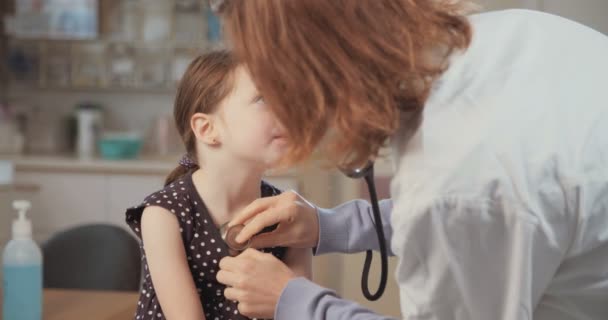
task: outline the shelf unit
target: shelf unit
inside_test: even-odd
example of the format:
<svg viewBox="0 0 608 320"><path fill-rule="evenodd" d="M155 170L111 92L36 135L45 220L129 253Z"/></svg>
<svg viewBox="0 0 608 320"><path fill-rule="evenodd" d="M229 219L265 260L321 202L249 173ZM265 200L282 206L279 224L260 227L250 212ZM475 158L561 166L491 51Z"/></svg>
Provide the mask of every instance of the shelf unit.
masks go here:
<svg viewBox="0 0 608 320"><path fill-rule="evenodd" d="M172 92L190 61L200 54L211 49L224 47L219 38L219 23L217 18L211 14L205 0L99 0L99 35L97 39L89 40L22 39L9 36L0 41L0 48L4 53L2 57L5 79L0 79L8 91L30 90L34 88L49 90L94 90L114 92L146 91ZM6 4L4 15L12 10L11 4Z"/></svg>

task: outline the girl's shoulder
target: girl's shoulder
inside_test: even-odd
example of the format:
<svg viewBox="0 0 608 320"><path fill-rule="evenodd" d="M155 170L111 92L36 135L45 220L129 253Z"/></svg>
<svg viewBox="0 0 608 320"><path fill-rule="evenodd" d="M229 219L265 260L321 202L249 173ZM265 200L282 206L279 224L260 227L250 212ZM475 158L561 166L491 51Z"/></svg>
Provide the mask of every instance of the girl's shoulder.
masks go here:
<svg viewBox="0 0 608 320"><path fill-rule="evenodd" d="M141 233L140 226L142 214L147 207L154 206L163 208L175 215L179 220L184 222L193 220L197 205L196 200L191 197L191 185L189 182L189 175L185 175L172 183L153 193L145 197L141 203L127 209L125 213L126 217L126 222L136 235L141 238Z"/></svg>

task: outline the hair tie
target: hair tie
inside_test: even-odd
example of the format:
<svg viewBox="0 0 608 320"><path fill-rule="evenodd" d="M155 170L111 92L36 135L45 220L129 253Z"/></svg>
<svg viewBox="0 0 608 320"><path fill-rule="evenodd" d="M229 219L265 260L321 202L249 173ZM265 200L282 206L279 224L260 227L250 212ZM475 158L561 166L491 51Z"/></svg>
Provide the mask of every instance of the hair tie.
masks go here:
<svg viewBox="0 0 608 320"><path fill-rule="evenodd" d="M179 163L182 166L188 169L193 169L198 167L198 164L193 160L192 159L189 154L186 153L180 160Z"/></svg>

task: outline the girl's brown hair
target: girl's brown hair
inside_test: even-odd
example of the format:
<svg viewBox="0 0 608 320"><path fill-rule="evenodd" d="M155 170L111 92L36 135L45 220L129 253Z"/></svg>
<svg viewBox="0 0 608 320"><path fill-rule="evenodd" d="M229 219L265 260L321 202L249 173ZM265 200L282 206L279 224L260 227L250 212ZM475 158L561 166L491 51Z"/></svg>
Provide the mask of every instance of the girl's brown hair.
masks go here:
<svg viewBox="0 0 608 320"><path fill-rule="evenodd" d="M217 2L236 56L246 65L266 102L287 129L292 143L287 159L289 164L305 159L325 140L330 157L340 167L356 167L376 156L379 150L399 126L415 127L420 120L422 109L429 94L432 83L447 67L447 58L454 50L467 48L471 38L471 28L463 13L465 2L456 0L226 0Z"/></svg>
<svg viewBox="0 0 608 320"><path fill-rule="evenodd" d="M196 138L191 128L190 121L193 115L197 113L213 113L232 89L232 83L233 71L237 68L238 64L230 52L223 50L218 50L201 55L191 62L181 80L177 92L174 107L174 118L177 129L184 143L188 157L197 163ZM166 179L165 185L169 185L177 179L191 171L198 169L198 165L193 168L187 168L180 164L170 173Z"/></svg>

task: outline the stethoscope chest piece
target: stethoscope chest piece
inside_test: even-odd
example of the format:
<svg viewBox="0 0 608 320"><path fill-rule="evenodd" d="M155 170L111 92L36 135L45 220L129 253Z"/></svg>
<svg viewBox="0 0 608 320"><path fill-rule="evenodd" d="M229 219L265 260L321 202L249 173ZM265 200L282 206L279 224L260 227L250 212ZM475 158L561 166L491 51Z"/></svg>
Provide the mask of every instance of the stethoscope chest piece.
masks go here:
<svg viewBox="0 0 608 320"><path fill-rule="evenodd" d="M250 247L251 239L250 239L243 243L239 243L235 240L237 236L245 226L242 224L236 225L229 227L227 222L221 226L219 231L223 241L224 241L229 249L231 255L235 256L239 254L243 251Z"/></svg>

